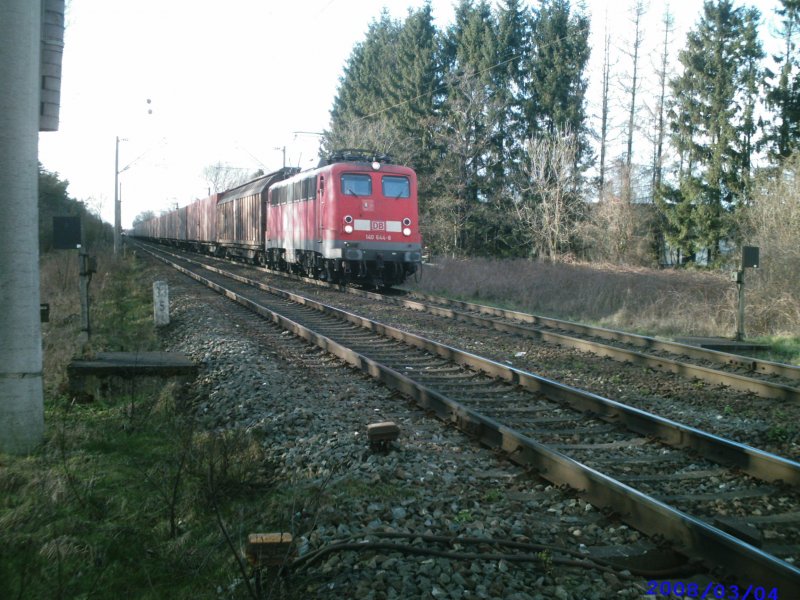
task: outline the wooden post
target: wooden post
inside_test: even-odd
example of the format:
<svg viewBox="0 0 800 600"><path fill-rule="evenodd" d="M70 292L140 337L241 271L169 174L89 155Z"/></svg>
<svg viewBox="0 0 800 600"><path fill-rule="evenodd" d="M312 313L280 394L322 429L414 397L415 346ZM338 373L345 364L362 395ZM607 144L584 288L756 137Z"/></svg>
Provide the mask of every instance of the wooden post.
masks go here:
<svg viewBox="0 0 800 600"><path fill-rule="evenodd" d="M270 567L282 566L290 556L292 540L292 535L287 532L280 532L278 533L259 533L249 534L246 549L246 553L248 561L254 567Z"/></svg>
<svg viewBox="0 0 800 600"><path fill-rule="evenodd" d="M92 274L91 261L89 255L85 251L83 246L79 251L79 280L81 311L81 328L80 341L84 343L88 342L91 334L90 323L89 290L89 284L91 280L91 272Z"/></svg>

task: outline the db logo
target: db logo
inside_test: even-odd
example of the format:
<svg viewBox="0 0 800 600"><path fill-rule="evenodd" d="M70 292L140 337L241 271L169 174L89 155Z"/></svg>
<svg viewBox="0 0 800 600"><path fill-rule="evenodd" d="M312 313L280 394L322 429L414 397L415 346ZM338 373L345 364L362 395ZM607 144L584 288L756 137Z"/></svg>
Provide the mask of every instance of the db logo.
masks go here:
<svg viewBox="0 0 800 600"><path fill-rule="evenodd" d="M379 221L372 221L371 224L371 229L374 231L384 231L385 229L385 222Z"/></svg>

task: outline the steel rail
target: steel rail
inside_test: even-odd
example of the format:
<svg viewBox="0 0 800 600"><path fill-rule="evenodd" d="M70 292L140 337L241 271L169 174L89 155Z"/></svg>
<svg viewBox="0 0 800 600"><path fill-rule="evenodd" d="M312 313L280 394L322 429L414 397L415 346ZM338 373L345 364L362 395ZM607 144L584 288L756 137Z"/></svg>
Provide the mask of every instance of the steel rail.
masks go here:
<svg viewBox="0 0 800 600"><path fill-rule="evenodd" d="M640 365L686 377L692 377L714 385L724 385L736 390L753 393L761 397L800 402L800 388L688 363L665 357L654 356L590 340L576 338L565 334L534 329L519 324L499 322L481 314L517 321L630 344L646 350L660 351L747 369L754 372L779 375L800 381L800 367L755 359L674 342L663 341L651 337L476 304L417 293L411 295L422 298L425 302L392 297L377 293L347 287L263 268L268 272L322 287L331 288L362 297L391 302L413 310L481 325L505 332L581 350L622 362ZM424 302L451 304L469 312L431 305Z"/></svg>
<svg viewBox="0 0 800 600"><path fill-rule="evenodd" d="M456 300L415 292L408 292L411 297L416 297L428 302L454 306L464 310L580 334L637 346L646 350L660 351L689 357L766 374L776 375L800 381L800 366L796 366L729 353L637 334L527 313ZM254 267L274 275L344 292L363 297L393 302L415 310L425 311L437 314L432 310L449 310L430 306L420 302L392 297L380 293L357 289L262 267ZM780 398L783 393L780 388L787 388L794 398L800 389L776 384L775 396L766 396ZM677 374L684 374L679 367L666 369ZM686 364L668 359L652 359L666 361L681 365ZM605 345L605 347L624 352L637 353ZM620 356L619 360L637 362ZM470 314L460 313L467 321ZM738 376L750 381L760 381L742 376ZM559 339L575 339L563 335ZM725 383L710 379L710 383ZM714 373L719 372L713 369L705 369ZM742 387L746 391L759 392ZM581 340L588 344L597 343ZM654 364L652 368L661 368ZM614 358L613 353L607 355ZM488 319L482 323L492 321Z"/></svg>
<svg viewBox="0 0 800 600"><path fill-rule="evenodd" d="M660 535L686 554L723 567L737 578L786 591L800 589L800 569L684 512L678 510L542 444L435 391L414 381L409 377L269 309L184 267L152 253L157 258L190 277L332 354L389 386L413 398L423 407L431 410L444 420L452 423L487 446L505 452L510 460L533 468L544 478L558 485L567 484L596 506L606 507L618 513L623 521L649 535ZM302 305L325 308L323 312L342 315L347 321L360 324L367 329L411 342L417 347L431 349L438 355L448 357L461 364L471 365L489 363L488 372L504 373L507 380L523 385L533 383L538 390L555 392L555 399L565 398L581 391L434 342L292 294L234 274L233 279L286 299L297 297ZM230 277L219 269L202 264L205 269ZM659 422L673 424L667 420L655 417ZM751 449L757 455L766 453ZM606 401L595 395L594 400Z"/></svg>
<svg viewBox="0 0 800 600"><path fill-rule="evenodd" d="M415 301L389 298L389 301L401 304L407 308L427 312L431 314L486 326L497 330L585 351L617 360L673 373L685 377L692 377L713 384L721 384L740 391L750 392L762 397L793 401L800 401L800 388L775 383L679 361L670 358L654 356L589 340L582 339L559 333L539 330L517 324L498 321L493 319L448 308L434 306Z"/></svg>
<svg viewBox="0 0 800 600"><path fill-rule="evenodd" d="M782 376L800 381L800 366L791 365L747 357L671 341L661 340L652 337L606 328L586 325L569 321L456 300L449 299L411 291L410 296L429 302L451 305L465 310L552 328L634 345L649 350L662 351L737 367L751 371Z"/></svg>
<svg viewBox="0 0 800 600"><path fill-rule="evenodd" d="M781 483L800 488L800 463L717 436L625 404L570 386L434 341L323 303L189 258L179 257L180 259L227 278L351 323L378 334L435 354L450 361L522 387L529 390L543 393L550 399L567 405L572 409L593 414L605 420L624 425L630 430L642 435L654 437L674 447L693 449L709 460L739 469L761 480ZM180 270L191 272L173 263L168 263Z"/></svg>

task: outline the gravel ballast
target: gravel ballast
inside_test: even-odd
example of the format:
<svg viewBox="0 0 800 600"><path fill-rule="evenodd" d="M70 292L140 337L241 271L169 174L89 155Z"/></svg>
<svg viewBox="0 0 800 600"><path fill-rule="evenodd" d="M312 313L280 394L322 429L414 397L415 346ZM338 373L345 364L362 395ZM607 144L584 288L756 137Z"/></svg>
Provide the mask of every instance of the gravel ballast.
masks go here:
<svg viewBox="0 0 800 600"><path fill-rule="evenodd" d="M283 578L281 589L292 597L341 598L565 599L576 598L642 597L645 580L622 569L590 569L562 564L603 548L607 553L624 546L650 547L650 543L613 517L605 516L567 490L560 490L470 441L467 437L422 412L407 399L208 290L163 266L154 266L154 276L170 282L171 324L161 333L165 350L185 353L201 368L191 390L198 418L206 429L234 428L258 432L281 485L316 491L284 517L300 557L309 557L335 543L371 543L368 550L337 550L308 561ZM522 563L514 555L535 555L536 550L474 543L442 544L436 536L488 539L523 544L546 544L567 549L574 555L547 550ZM365 435L368 424L393 420L400 428L400 437L387 452L371 451ZM434 550L451 556L416 553Z"/></svg>

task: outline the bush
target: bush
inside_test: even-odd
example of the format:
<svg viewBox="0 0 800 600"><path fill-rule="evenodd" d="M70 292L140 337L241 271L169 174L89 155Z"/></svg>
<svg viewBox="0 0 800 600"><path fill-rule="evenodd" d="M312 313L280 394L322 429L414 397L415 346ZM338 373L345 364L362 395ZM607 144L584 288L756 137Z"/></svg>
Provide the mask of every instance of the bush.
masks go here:
<svg viewBox="0 0 800 600"><path fill-rule="evenodd" d="M752 204L745 211L745 227L747 244L760 247L760 267L746 272L747 334L752 331L762 335L797 334L800 329L800 303L797 298L800 287L800 245L797 240L800 229L800 153L796 153L776 169L763 173L758 180Z"/></svg>

